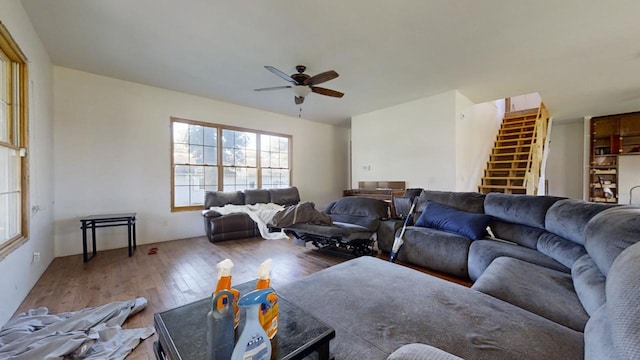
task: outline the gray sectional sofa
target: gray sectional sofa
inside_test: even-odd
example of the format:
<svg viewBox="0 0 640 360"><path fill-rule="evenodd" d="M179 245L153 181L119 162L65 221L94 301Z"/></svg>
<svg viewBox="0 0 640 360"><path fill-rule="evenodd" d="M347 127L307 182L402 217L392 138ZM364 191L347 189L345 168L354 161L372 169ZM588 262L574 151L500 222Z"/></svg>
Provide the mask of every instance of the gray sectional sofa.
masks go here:
<svg viewBox="0 0 640 360"><path fill-rule="evenodd" d="M340 264L278 289L280 293L336 328L336 338L332 342L332 352L336 359L500 359L640 359L640 207L612 206L553 197L423 191L417 208L428 215L435 203L481 216L471 218L470 223L487 221L496 239L472 239L461 235L449 219L440 223L449 231L414 226L405 232L405 244L399 255L399 259L442 272L471 278L475 284L468 288L377 258L363 257ZM392 245L379 241L379 247L384 250ZM463 223L462 234L469 228Z"/></svg>

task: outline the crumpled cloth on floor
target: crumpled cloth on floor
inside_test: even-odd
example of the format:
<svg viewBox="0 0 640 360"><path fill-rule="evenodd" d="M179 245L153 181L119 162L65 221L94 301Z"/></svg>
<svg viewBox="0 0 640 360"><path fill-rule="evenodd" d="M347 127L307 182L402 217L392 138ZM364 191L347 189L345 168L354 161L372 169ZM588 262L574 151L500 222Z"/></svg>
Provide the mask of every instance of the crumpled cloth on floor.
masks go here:
<svg viewBox="0 0 640 360"><path fill-rule="evenodd" d="M54 359L89 359L94 360L101 359L118 360L123 359L143 340L154 334L155 329L150 327L131 329L122 329L122 325L127 318L139 312L147 306L147 300L141 297L136 299L120 302L115 302L96 307L85 308L79 311L56 314L49 314L48 308L40 307L18 315L5 324L0 331L0 359L21 359L28 360L41 359L45 360Z"/></svg>

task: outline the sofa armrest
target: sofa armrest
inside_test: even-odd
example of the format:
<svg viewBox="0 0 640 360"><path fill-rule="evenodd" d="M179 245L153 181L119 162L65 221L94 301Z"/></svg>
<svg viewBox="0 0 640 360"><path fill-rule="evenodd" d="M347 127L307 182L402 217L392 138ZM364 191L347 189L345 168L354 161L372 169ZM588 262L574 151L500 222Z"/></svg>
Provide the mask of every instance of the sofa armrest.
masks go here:
<svg viewBox="0 0 640 360"><path fill-rule="evenodd" d="M405 345L399 348L387 357L387 360L463 360L456 356L435 347L429 345L416 343Z"/></svg>
<svg viewBox="0 0 640 360"><path fill-rule="evenodd" d="M222 216L220 213L214 210L202 210L201 215L202 213L202 216L209 219L214 218L216 218Z"/></svg>

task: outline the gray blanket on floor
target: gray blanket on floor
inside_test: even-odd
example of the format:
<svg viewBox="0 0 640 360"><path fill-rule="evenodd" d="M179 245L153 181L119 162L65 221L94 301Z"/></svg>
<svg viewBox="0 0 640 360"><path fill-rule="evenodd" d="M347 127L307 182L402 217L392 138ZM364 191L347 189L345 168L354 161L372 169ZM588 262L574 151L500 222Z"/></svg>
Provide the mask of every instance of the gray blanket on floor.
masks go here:
<svg viewBox="0 0 640 360"><path fill-rule="evenodd" d="M98 307L88 308L79 311L57 314L49 314L47 308L41 307L18 315L4 325L0 331L0 359L114 359L123 359L143 340L152 335L155 331L153 327L130 329L122 329L121 326L128 317L137 313L146 307L147 301L144 297L127 301L110 303Z"/></svg>

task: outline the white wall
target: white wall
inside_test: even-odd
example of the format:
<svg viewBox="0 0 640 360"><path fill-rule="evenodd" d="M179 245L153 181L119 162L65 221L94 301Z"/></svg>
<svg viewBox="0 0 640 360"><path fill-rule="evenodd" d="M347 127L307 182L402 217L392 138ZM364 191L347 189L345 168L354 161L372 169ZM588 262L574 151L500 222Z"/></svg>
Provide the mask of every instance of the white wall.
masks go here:
<svg viewBox="0 0 640 360"><path fill-rule="evenodd" d="M491 102L475 104L461 94L456 91L456 191L477 191L498 132L504 115L504 100L498 100Z"/></svg>
<svg viewBox="0 0 640 360"><path fill-rule="evenodd" d="M618 158L618 203L623 204L630 204L630 190L632 187L640 185L640 155L620 155ZM638 188L633 190L633 196L632 200L634 205L640 205L640 188Z"/></svg>
<svg viewBox="0 0 640 360"><path fill-rule="evenodd" d="M497 134L504 112L504 101L475 104L456 90L357 116L352 118L352 187L357 187L358 181L406 181L406 187L420 187L435 190L466 191L476 191Z"/></svg>
<svg viewBox="0 0 640 360"><path fill-rule="evenodd" d="M358 181L405 181L407 187L421 187L437 190L455 190L455 112L456 90L353 117L351 122L352 152L352 187L357 188Z"/></svg>
<svg viewBox="0 0 640 360"><path fill-rule="evenodd" d="M551 131L549 151L549 156L546 168L546 176L548 180L548 194L551 195L567 197L577 199L583 199L584 180L583 176L584 160L584 139L583 122L579 121L567 123L553 123Z"/></svg>
<svg viewBox="0 0 640 360"><path fill-rule="evenodd" d="M169 123L172 116L188 119L211 122L293 135L293 184L298 186L302 199L316 202L318 208L340 196L347 183L348 129L342 128L148 86L54 66L55 111L56 203L55 224L56 256L81 253L81 236L78 218L86 215L115 212L136 212L138 243L149 243L204 235L200 211L170 213L170 140ZM116 227L98 230L98 250L126 247L126 228Z"/></svg>
<svg viewBox="0 0 640 360"><path fill-rule="evenodd" d="M31 214L29 221L29 241L0 261L0 326L10 318L54 257L53 226L53 195L54 191L53 174L53 129L52 69L50 60L19 0L1 0L0 5L0 19L9 31L28 59L29 87L29 152L28 156L30 181L29 194ZM40 262L31 263L33 252L41 252Z"/></svg>
<svg viewBox="0 0 640 360"><path fill-rule="evenodd" d="M535 108L539 108L541 101L541 96L537 92L511 97L510 99L511 107L509 111L517 111Z"/></svg>

